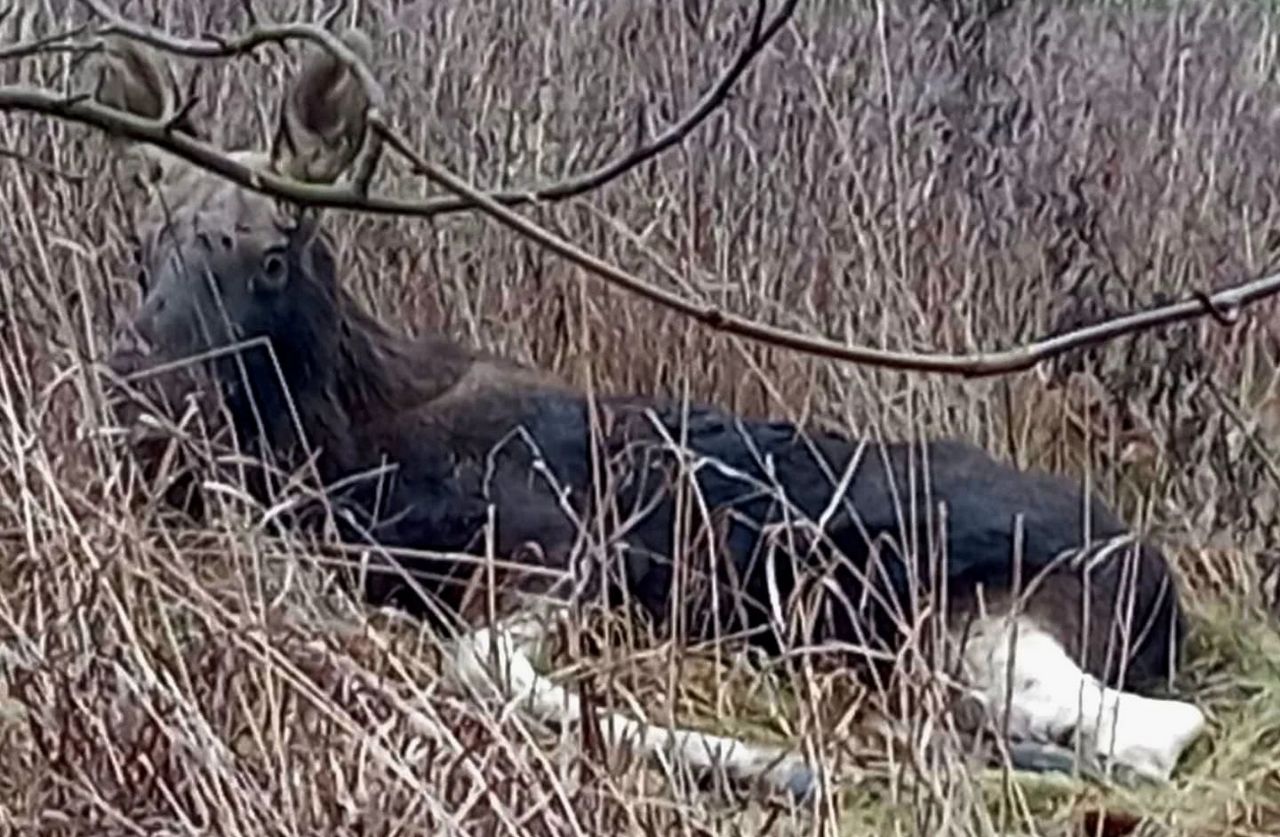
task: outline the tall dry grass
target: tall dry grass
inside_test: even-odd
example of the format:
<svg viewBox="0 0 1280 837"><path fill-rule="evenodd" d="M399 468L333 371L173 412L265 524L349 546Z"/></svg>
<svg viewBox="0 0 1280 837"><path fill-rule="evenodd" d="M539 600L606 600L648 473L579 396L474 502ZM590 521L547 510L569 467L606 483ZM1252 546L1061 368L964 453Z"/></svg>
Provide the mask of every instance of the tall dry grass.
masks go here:
<svg viewBox="0 0 1280 837"><path fill-rule="evenodd" d="M814 746L846 788L808 814L727 798L594 745L590 732L545 730L514 715L476 707L438 689L435 636L390 614L370 614L331 589L316 549L262 535L261 512L226 485L205 527L177 524L120 463L91 370L112 325L135 302L127 226L102 137L40 119L0 115L0 694L0 824L16 833L514 833L1053 833L1125 826L1131 833L1270 834L1280 828L1280 648L1274 624L1277 462L1276 337L1273 306L1261 306L1230 327L1207 321L1119 342L1005 379L966 381L840 366L718 336L613 291L481 218L462 214L430 223L332 215L345 280L377 314L409 330L433 329L549 367L598 390L685 394L751 413L823 421L869 436L961 435L1017 462L1086 476L1135 523L1155 529L1181 568L1195 627L1185 687L1211 712L1212 726L1170 788L1127 790L981 774L954 752L895 747L856 728L863 693L834 677L791 682L663 649L569 664L606 698L699 725ZM532 210L535 217L612 262L740 313L803 330L888 347L962 352L1004 346L1128 307L1274 270L1280 246L1278 20L1265 4L1026 4L986 18L977 3L880 4L811 0L716 115L680 149L581 200ZM617 151L689 106L730 56L750 10L746 3L391 2L353 2L342 18L374 33L393 118L427 154L489 188L554 179ZM197 117L227 146L262 145L288 59L275 55L203 68ZM122 11L183 33L245 25L241 3L146 0ZM61 28L82 14L69 0L23 4L0 28L7 41ZM67 55L0 66L6 81L69 85ZM320 3L259 0L254 8L273 19L317 19ZM410 194L426 187L393 169L380 186Z"/></svg>

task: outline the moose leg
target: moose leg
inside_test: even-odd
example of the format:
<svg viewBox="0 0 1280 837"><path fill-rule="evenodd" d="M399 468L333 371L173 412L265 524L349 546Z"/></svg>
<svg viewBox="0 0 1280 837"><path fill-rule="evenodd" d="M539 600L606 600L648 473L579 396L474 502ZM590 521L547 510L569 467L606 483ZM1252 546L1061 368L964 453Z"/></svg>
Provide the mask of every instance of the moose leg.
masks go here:
<svg viewBox="0 0 1280 837"><path fill-rule="evenodd" d="M1086 759L1099 764L1121 765L1146 778L1167 782L1183 752L1205 727L1205 716L1196 706L1182 701L1156 699L1108 688L1079 667L1059 641L1027 617L982 617L973 625L963 655L968 682L998 728L1006 731L1020 753L1034 762L1037 744L1052 745L1072 740L1080 746Z"/></svg>
<svg viewBox="0 0 1280 837"><path fill-rule="evenodd" d="M485 698L518 702L540 719L565 724L581 719L585 710L578 698L535 670L530 658L544 642L551 612L544 608L541 613L527 612L487 628L479 629L457 640L452 657L455 676ZM816 775L804 761L775 748L750 744L738 740L695 731L663 728L614 713L596 712L599 727L612 743L633 747L646 756L670 756L698 771L724 770L728 775L751 781L761 781L770 788L787 792L803 802L816 790Z"/></svg>

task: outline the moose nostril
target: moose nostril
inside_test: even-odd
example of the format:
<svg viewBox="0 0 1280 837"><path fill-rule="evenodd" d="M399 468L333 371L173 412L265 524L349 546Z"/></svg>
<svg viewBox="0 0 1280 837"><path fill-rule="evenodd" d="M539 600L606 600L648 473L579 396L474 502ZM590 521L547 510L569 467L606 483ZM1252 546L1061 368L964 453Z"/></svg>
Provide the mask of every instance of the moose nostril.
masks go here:
<svg viewBox="0 0 1280 837"><path fill-rule="evenodd" d="M231 251L233 244L233 240L230 235L223 233L220 236L220 242L224 250Z"/></svg>
<svg viewBox="0 0 1280 837"><path fill-rule="evenodd" d="M149 341L139 331L133 323L118 327L113 336L111 352L108 365L118 373L125 374L132 371L137 367L140 360L149 356L152 352L152 347Z"/></svg>

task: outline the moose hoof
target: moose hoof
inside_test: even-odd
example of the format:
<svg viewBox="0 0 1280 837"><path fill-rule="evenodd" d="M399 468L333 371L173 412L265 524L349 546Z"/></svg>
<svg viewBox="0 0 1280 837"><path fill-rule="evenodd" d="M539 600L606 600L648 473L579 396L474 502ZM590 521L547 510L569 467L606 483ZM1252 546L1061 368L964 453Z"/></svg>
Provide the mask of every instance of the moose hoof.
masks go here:
<svg viewBox="0 0 1280 837"><path fill-rule="evenodd" d="M1072 749L1060 745L1043 742L1025 741L1010 742L1008 747L1011 766L1018 770L1037 773L1063 773L1070 774L1083 767L1080 760Z"/></svg>
<svg viewBox="0 0 1280 837"><path fill-rule="evenodd" d="M820 784L817 772L807 764L799 763L790 767L782 778L781 787L797 804L806 804L817 794Z"/></svg>

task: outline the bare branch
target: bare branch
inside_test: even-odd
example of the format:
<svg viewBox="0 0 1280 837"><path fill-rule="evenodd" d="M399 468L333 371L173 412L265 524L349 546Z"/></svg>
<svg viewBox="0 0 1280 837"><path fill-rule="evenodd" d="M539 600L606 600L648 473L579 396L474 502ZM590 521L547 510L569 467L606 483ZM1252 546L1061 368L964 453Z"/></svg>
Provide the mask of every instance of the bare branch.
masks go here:
<svg viewBox="0 0 1280 837"><path fill-rule="evenodd" d="M367 197L381 157L383 141L380 133L374 132L369 138L354 163L353 168L354 173L351 179L352 187L355 193L363 198Z"/></svg>
<svg viewBox="0 0 1280 837"><path fill-rule="evenodd" d="M649 283L597 258L503 205L498 199L474 189L452 173L428 161L378 116L370 126L388 145L411 162L419 172L506 225L614 285L720 331L812 355L870 366L975 377L1002 374L1029 368L1044 360L1076 349L1154 328L1215 313L1229 321L1245 306L1280 292L1280 273L1168 305L1155 307L994 353L947 354L902 352L846 344L760 323L683 296ZM350 184L324 185L299 182L237 162L213 146L179 133L168 131L163 121L149 120L99 105L84 96L62 97L48 91L22 86L0 86L0 111L16 110L40 113L91 126L158 147L251 189L303 205L394 215L426 217L435 214L431 204L374 195L363 196Z"/></svg>
<svg viewBox="0 0 1280 837"><path fill-rule="evenodd" d="M800 0L787 0L774 16L765 22L766 0L758 0L748 37L733 60L714 84L684 117L667 127L659 135L615 159L568 179L489 194L492 199L509 206L564 200L597 189L679 144L727 99L733 87L765 47L792 17ZM383 110L383 91L368 67L322 24L258 24L253 16L251 29L236 35L209 35L202 39L179 38L125 20L95 0L79 0L107 24L96 32L99 36L117 33L174 55L199 58L225 58L248 54L262 45L307 39L329 50L355 72L371 101L373 113ZM423 200L412 214L425 216L470 210L475 203L453 196ZM381 151L375 146L364 155L356 179L358 193L366 195ZM338 4L331 14L340 13L344 5ZM403 206L395 213L403 214Z"/></svg>
<svg viewBox="0 0 1280 837"><path fill-rule="evenodd" d="M975 377L990 376L1028 369L1042 361L1075 349L1177 322L1211 315L1223 322L1235 322L1242 307L1280 292L1280 272L1211 293L1198 292L1187 300L1140 311L1002 351L961 355L903 352L846 344L761 323L690 299L640 279L588 253L478 191L447 170L425 159L388 127L378 122L373 129L382 132L388 144L412 163L419 173L471 202L498 221L609 282L716 330L813 355L870 366Z"/></svg>
<svg viewBox="0 0 1280 837"><path fill-rule="evenodd" d="M385 98L381 86L368 66L341 39L321 26L303 23L256 25L241 34L193 39L175 37L152 28L136 24L121 17L95 0L80 0L91 12L107 23L96 30L97 36L119 35L175 55L193 58L226 58L247 54L265 44L284 44L293 40L308 40L320 46L346 65L361 83L372 112L381 111Z"/></svg>
<svg viewBox="0 0 1280 837"><path fill-rule="evenodd" d="M171 115L164 120L164 126L167 133L188 128L192 125L190 118L195 105L201 100L196 91L199 72L192 74L188 81L187 89L179 100L178 106ZM195 130L187 130L188 133L195 134Z"/></svg>
<svg viewBox="0 0 1280 837"><path fill-rule="evenodd" d="M716 330L808 354L877 367L978 377L1022 370L1069 351L1160 326L1209 315L1224 323L1234 322L1243 306L1280 292L1280 273L1210 293L1200 292L1181 302L1151 308L1006 350L989 353L953 354L902 352L846 344L757 322L652 284L590 254L509 208L509 204L538 200L538 194L483 194L443 167L427 160L371 106L367 117L374 151L358 169L354 183L325 185L301 182L239 163L214 146L172 130L167 121L150 120L100 105L85 96L65 97L27 86L0 86L0 111L29 111L87 125L161 148L245 187L302 205L391 215L427 217L457 208L474 207L608 282ZM262 44L297 39L313 40L346 63L360 80L373 101L382 102L382 91L367 65L341 41L322 28L306 24L258 26L236 37L200 40L175 38L125 21L100 7L96 0L80 0L109 22L102 32L124 35L173 53L198 57L223 57L245 53ZM382 141L408 160L418 172L452 193L454 197L417 201L366 194ZM687 118L659 138L657 152L680 139L666 139L682 129L686 134L724 95L752 58L786 21L796 5L791 1L767 26L763 25L763 3L759 6L747 48L722 81ZM587 190L586 180L623 165L624 159L580 178L581 184L562 183L554 194L564 197Z"/></svg>
<svg viewBox="0 0 1280 837"><path fill-rule="evenodd" d="M707 91L691 111L652 140L628 153L595 169L559 183L530 189L522 193L530 199L540 201L555 201L577 196L601 186L678 144L727 99L732 88L767 44L790 18L798 4L798 0L789 0L768 23L764 24L765 3L760 0L749 38L743 48L713 87ZM463 209L472 205L470 201L458 200L450 208ZM490 195L501 203L512 205L522 201L507 200L501 195Z"/></svg>
<svg viewBox="0 0 1280 837"><path fill-rule="evenodd" d="M370 212L377 214L424 217L436 214L429 203L372 195L363 198L351 185L308 183L283 177L265 169L256 169L234 160L217 147L186 134L169 130L165 120L152 120L102 105L85 94L67 97L47 90L24 85L0 86L0 111L22 111L38 113L93 127L123 138L152 145L242 186L306 206ZM383 124L380 116L374 124Z"/></svg>
<svg viewBox="0 0 1280 837"><path fill-rule="evenodd" d="M80 52L93 49L91 46L67 43L82 35L88 28L85 24L66 31L52 34L28 41L8 45L0 48L0 60L11 60L56 52Z"/></svg>

